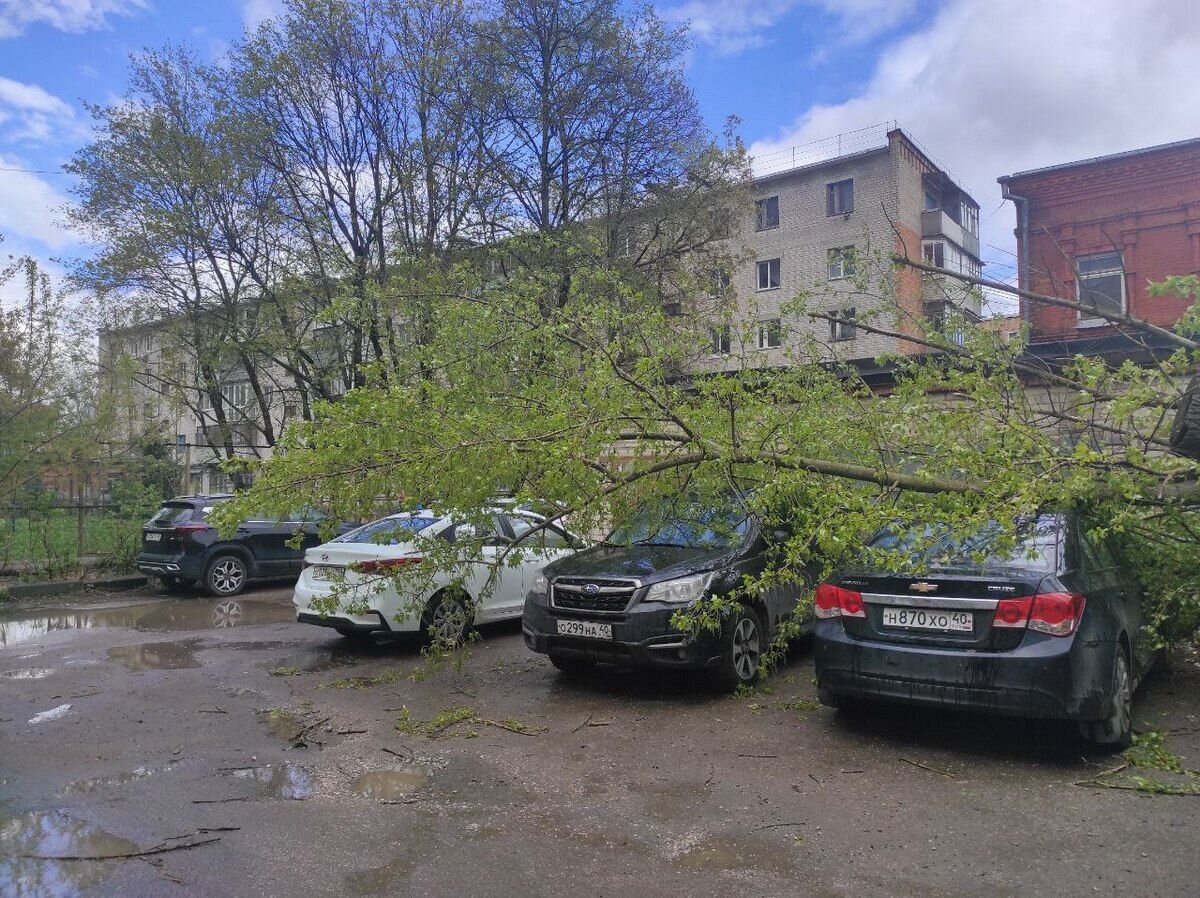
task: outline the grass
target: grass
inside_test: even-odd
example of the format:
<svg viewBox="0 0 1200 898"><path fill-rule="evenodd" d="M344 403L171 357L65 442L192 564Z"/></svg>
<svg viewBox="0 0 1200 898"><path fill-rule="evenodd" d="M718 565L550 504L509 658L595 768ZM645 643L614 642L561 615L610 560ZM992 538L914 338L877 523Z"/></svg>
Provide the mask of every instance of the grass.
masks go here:
<svg viewBox="0 0 1200 898"><path fill-rule="evenodd" d="M79 569L80 555L97 558L102 567L117 569L131 569L133 557L139 549L141 529L146 518L131 519L90 512L84 519L81 544L76 513L68 509L52 509L46 513L33 516L0 518L0 568L18 565L23 573L32 576L52 576Z"/></svg>

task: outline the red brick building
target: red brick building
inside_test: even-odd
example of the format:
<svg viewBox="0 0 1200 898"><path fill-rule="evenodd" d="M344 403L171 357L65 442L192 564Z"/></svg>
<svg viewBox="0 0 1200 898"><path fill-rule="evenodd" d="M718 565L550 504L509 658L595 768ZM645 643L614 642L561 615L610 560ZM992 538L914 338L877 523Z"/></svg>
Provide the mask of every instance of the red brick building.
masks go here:
<svg viewBox="0 0 1200 898"><path fill-rule="evenodd" d="M1066 297L1116 311L1125 311L1167 328L1175 324L1189 303L1175 297L1149 297L1146 284L1173 275L1200 274L1200 138L1017 173L999 179L1005 196L1016 204L1020 285L1027 290ZM1116 330L1104 320L1074 310L1021 301L1021 317L1030 327L1031 341L1102 342Z"/></svg>

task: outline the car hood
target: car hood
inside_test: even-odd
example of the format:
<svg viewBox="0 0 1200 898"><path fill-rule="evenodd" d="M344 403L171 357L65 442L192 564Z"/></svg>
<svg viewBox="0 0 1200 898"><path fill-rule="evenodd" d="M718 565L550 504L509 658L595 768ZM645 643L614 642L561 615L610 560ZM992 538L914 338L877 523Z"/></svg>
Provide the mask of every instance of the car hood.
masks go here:
<svg viewBox="0 0 1200 898"><path fill-rule="evenodd" d="M585 550L550 564L543 573L549 578L561 576L603 578L636 578L645 585L718 568L734 556L735 551L728 548L707 549L703 548L649 545L609 546L602 545Z"/></svg>

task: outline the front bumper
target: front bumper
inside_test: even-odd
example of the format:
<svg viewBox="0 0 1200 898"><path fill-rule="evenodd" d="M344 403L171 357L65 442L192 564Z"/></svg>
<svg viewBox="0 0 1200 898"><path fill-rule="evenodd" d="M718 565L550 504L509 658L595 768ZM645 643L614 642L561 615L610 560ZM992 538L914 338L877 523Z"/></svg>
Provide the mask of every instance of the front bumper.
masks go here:
<svg viewBox="0 0 1200 898"><path fill-rule="evenodd" d="M543 596L531 596L526 599L522 621L523 636L526 646L534 652L633 667L652 667L666 669L699 669L707 667L719 659L720 652L716 635L705 633L693 636L672 627L670 620L677 609L658 606L634 606L620 616L550 609ZM558 635L556 622L561 619L594 621L612 625L613 639L603 639Z"/></svg>
<svg viewBox="0 0 1200 898"><path fill-rule="evenodd" d="M830 704L839 696L865 698L933 706L961 708L1022 717L1097 720L1107 717L1111 709L1106 678L1111 669L1113 645L1082 644L1078 634L1065 638L1029 633L1016 650L991 653L868 641L848 637L839 619L817 621L814 631L814 656L819 694Z"/></svg>
<svg viewBox="0 0 1200 898"><path fill-rule="evenodd" d="M200 557L184 553L163 554L140 552L135 557L134 562L139 571L149 575L162 577L164 576L195 580L199 579L202 574Z"/></svg>

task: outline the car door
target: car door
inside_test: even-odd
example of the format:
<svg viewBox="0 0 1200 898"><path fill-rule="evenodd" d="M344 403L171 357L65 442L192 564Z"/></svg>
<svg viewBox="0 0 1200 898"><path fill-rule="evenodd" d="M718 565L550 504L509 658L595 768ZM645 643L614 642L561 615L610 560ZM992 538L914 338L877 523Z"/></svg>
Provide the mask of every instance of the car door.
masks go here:
<svg viewBox="0 0 1200 898"><path fill-rule="evenodd" d="M511 605L513 593L519 590L520 570L512 567L509 553L512 543L511 532L500 516L491 515L481 523L460 523L455 526L454 541L471 540L479 542L480 563L472 565L466 575L464 585L476 604L476 619L482 621L503 617L506 609Z"/></svg>
<svg viewBox="0 0 1200 898"><path fill-rule="evenodd" d="M1093 537L1093 546L1098 562L1111 572L1113 588L1113 600L1119 603L1133 650L1133 673L1140 679L1152 662L1153 655L1149 640L1143 638L1142 630L1146 622L1143 609L1141 585L1125 566L1120 563L1120 557L1109 540Z"/></svg>
<svg viewBox="0 0 1200 898"><path fill-rule="evenodd" d="M1134 656L1131 660L1135 674L1142 669L1138 653L1141 624L1141 611L1137 595L1130 590L1122 577L1115 559L1105 541L1096 534L1086 521L1081 521L1079 540L1083 563L1084 592L1088 602L1102 601L1107 607L1107 611L1127 633L1134 651Z"/></svg>
<svg viewBox="0 0 1200 898"><path fill-rule="evenodd" d="M575 551L575 539L555 525L544 525L544 519L529 514L511 513L504 516L514 539L513 552L517 553L515 574L506 603L498 610L501 615L516 617L522 613L525 598L534 580L546 565L553 561L571 554Z"/></svg>

